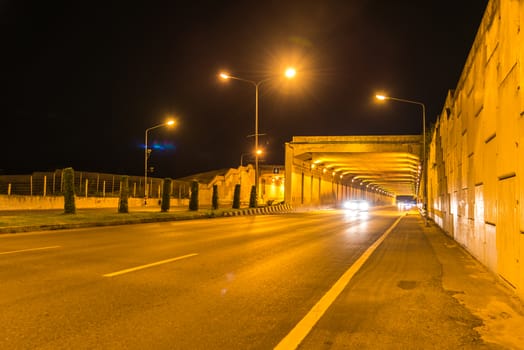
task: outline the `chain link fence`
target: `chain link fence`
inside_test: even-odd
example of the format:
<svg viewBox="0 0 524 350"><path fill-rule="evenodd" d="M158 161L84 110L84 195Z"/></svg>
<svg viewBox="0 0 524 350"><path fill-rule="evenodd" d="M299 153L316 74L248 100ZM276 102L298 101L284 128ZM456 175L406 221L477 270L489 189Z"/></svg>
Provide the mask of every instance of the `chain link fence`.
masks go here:
<svg viewBox="0 0 524 350"><path fill-rule="evenodd" d="M53 172L35 172L30 175L0 175L0 195L44 196L59 196L63 195L63 170L60 169ZM75 171L74 174L74 182L75 194L78 196L93 197L119 197L123 175ZM145 196L145 187L148 192L147 198L161 198L162 187L164 179L148 177L148 184L144 187L144 178L139 176L128 176L129 196L141 198ZM190 188L190 182L171 180L170 196L181 199L189 198Z"/></svg>

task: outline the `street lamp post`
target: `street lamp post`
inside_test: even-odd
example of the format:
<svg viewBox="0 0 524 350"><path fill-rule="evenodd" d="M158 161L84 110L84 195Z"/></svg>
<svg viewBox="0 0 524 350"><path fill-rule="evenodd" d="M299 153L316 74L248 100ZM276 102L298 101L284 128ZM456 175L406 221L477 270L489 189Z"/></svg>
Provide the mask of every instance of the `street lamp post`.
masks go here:
<svg viewBox="0 0 524 350"><path fill-rule="evenodd" d="M424 186L423 187L423 200L424 218L426 226L428 225L427 217L427 169L426 140L426 111L425 104L421 102L387 96L381 95L376 95L375 97L380 100L391 100L406 103L413 104L421 106L422 110L422 122L423 130L422 128L423 138L423 145L422 150L423 154L422 158Z"/></svg>
<svg viewBox="0 0 524 350"><path fill-rule="evenodd" d="M259 169L259 156L261 152L259 150L259 133L258 129L259 125L259 88L261 84L273 79L274 78L269 78L257 81L254 81L230 75L226 73L220 73L219 76L223 79L231 79L240 81L245 82L251 84L255 87L255 147L254 151L255 153L255 207L259 206L258 205ZM293 68L288 68L284 73L287 78L292 79L296 74L296 70Z"/></svg>
<svg viewBox="0 0 524 350"><path fill-rule="evenodd" d="M148 132L154 129L166 126L170 126L174 125L175 121L173 120L168 120L167 122L148 128L145 131L145 145L144 166L144 205L147 205L148 189L147 179L148 161L150 151L148 147Z"/></svg>

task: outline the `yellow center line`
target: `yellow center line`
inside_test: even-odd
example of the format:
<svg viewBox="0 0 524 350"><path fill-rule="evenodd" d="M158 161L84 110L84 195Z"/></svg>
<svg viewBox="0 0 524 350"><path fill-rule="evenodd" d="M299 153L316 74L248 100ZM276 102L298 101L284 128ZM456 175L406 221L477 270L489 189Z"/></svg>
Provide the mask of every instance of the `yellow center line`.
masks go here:
<svg viewBox="0 0 524 350"><path fill-rule="evenodd" d="M385 239L389 234L398 224L402 218L401 215L387 230L378 240L374 242L340 278L322 298L317 303L307 314L273 350L289 350L296 349L335 300L362 266L376 249Z"/></svg>
<svg viewBox="0 0 524 350"><path fill-rule="evenodd" d="M131 272L144 269L155 266L168 263L175 261L180 260L198 255L197 253L194 253L186 255L177 257L156 262L131 268L110 273L102 275L105 277L113 277L119 275L125 274Z"/></svg>
<svg viewBox="0 0 524 350"><path fill-rule="evenodd" d="M52 249L59 248L62 246L50 246L48 247L31 248L27 249L12 251L0 252L0 255L15 254L13 253L27 252L34 251Z"/></svg>

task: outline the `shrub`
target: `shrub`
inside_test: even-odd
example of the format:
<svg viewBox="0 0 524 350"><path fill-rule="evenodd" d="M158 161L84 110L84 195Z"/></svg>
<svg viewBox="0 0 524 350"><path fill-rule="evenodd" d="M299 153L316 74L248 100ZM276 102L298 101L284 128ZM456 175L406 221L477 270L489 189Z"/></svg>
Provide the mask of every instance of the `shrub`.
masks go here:
<svg viewBox="0 0 524 350"><path fill-rule="evenodd" d="M128 176L122 176L121 182L120 195L118 210L119 213L128 213L129 211L128 199L129 193Z"/></svg>
<svg viewBox="0 0 524 350"><path fill-rule="evenodd" d="M249 207L251 208L255 208L257 203L256 194L256 186L253 185L251 189L250 196Z"/></svg>
<svg viewBox="0 0 524 350"><path fill-rule="evenodd" d="M212 202L212 209L214 210L218 209L219 205L218 198L218 186L215 184L214 186L213 184Z"/></svg>
<svg viewBox="0 0 524 350"><path fill-rule="evenodd" d="M197 181L192 181L191 186L191 192L189 206L189 210L194 211L198 210L198 204L199 206L198 199L198 186L199 186Z"/></svg>
<svg viewBox="0 0 524 350"><path fill-rule="evenodd" d="M173 181L169 178L164 179L162 194L161 208L161 212L165 212L169 211L170 207L170 197L171 181Z"/></svg>
<svg viewBox="0 0 524 350"><path fill-rule="evenodd" d="M240 207L240 201L241 185L236 183L234 191L233 205L233 209L239 209Z"/></svg>
<svg viewBox="0 0 524 350"><path fill-rule="evenodd" d="M75 214L76 212L75 200L74 185L74 169L70 167L63 170L64 192L64 214Z"/></svg>

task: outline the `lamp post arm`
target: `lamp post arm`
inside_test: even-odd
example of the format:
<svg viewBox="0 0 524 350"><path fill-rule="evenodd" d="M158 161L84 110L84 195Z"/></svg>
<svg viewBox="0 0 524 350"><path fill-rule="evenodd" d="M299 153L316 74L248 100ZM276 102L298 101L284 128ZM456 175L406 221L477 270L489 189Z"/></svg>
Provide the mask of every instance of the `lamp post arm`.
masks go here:
<svg viewBox="0 0 524 350"><path fill-rule="evenodd" d="M415 104L422 106L423 109L425 109L425 105L421 102L410 100L393 97L386 96L388 97L383 98L386 99L391 100L408 103Z"/></svg>
<svg viewBox="0 0 524 350"><path fill-rule="evenodd" d="M166 123L162 123L162 124L157 125L146 129L146 136L147 138L147 133L151 130L161 127L168 125Z"/></svg>
<svg viewBox="0 0 524 350"><path fill-rule="evenodd" d="M242 78L234 76L229 75L228 74L226 79L231 79L240 81L248 83L253 85L257 88L263 83L273 79L275 78L269 78L258 81L255 81Z"/></svg>
<svg viewBox="0 0 524 350"><path fill-rule="evenodd" d="M240 81L245 82L251 84L255 86L257 86L257 82L250 80L241 78L234 76L227 75L227 79L231 79Z"/></svg>

